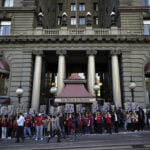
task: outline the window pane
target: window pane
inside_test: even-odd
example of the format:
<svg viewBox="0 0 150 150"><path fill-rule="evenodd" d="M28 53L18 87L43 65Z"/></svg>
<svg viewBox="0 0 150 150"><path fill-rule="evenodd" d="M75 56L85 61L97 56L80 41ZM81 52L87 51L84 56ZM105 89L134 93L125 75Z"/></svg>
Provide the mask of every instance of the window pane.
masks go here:
<svg viewBox="0 0 150 150"><path fill-rule="evenodd" d="M71 25L76 25L76 18L74 17L72 18L71 19Z"/></svg>
<svg viewBox="0 0 150 150"><path fill-rule="evenodd" d="M150 0L142 0L142 5L145 6L150 6Z"/></svg>
<svg viewBox="0 0 150 150"><path fill-rule="evenodd" d="M85 25L85 19L86 18L82 17L80 18L79 19L79 24L81 25Z"/></svg>
<svg viewBox="0 0 150 150"><path fill-rule="evenodd" d="M71 11L76 11L76 4L72 3L74 4L71 4Z"/></svg>
<svg viewBox="0 0 150 150"><path fill-rule="evenodd" d="M4 7L13 7L14 0L5 0L4 3Z"/></svg>
<svg viewBox="0 0 150 150"><path fill-rule="evenodd" d="M10 35L11 29L11 22L9 21L2 21L1 23L0 30L0 34L3 35Z"/></svg>
<svg viewBox="0 0 150 150"><path fill-rule="evenodd" d="M145 20L147 21L144 21L144 35L150 35L150 21L149 20Z"/></svg>
<svg viewBox="0 0 150 150"><path fill-rule="evenodd" d="M85 4L81 3L83 4L79 4L79 11L85 11Z"/></svg>

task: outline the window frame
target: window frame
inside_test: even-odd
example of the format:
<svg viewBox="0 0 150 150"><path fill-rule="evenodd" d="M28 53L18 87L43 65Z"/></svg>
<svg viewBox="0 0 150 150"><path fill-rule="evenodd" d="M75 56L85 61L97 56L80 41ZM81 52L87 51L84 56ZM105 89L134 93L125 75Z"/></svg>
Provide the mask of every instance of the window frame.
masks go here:
<svg viewBox="0 0 150 150"><path fill-rule="evenodd" d="M70 6L70 10L73 11L77 11L77 7L75 3L71 3Z"/></svg>
<svg viewBox="0 0 150 150"><path fill-rule="evenodd" d="M85 11L85 3L80 3L79 6L79 11Z"/></svg>
<svg viewBox="0 0 150 150"><path fill-rule="evenodd" d="M86 23L86 18L82 16L80 17L79 18L79 25L85 25Z"/></svg>
<svg viewBox="0 0 150 150"><path fill-rule="evenodd" d="M0 23L0 35L5 36L11 35L11 21L3 21L3 19Z"/></svg>
<svg viewBox="0 0 150 150"><path fill-rule="evenodd" d="M13 7L14 5L14 0L4 0L3 6L6 7Z"/></svg>
<svg viewBox="0 0 150 150"><path fill-rule="evenodd" d="M77 18L73 16L71 17L70 18L70 25L77 25Z"/></svg>
<svg viewBox="0 0 150 150"><path fill-rule="evenodd" d="M144 29L144 35L150 35L150 20L145 20L143 21Z"/></svg>

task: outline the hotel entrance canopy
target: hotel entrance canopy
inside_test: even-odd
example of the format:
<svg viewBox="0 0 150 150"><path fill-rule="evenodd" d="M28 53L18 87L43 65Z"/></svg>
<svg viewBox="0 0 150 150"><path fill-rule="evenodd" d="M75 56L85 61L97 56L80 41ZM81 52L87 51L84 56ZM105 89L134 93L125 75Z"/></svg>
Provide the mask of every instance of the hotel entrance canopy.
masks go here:
<svg viewBox="0 0 150 150"><path fill-rule="evenodd" d="M77 73L73 73L67 80L64 80L65 85L66 84L64 88L61 92L60 94L55 97L55 103L64 103L73 104L92 103L96 100L94 96L87 91L84 85L86 82L86 80L85 79L81 79L79 75Z"/></svg>

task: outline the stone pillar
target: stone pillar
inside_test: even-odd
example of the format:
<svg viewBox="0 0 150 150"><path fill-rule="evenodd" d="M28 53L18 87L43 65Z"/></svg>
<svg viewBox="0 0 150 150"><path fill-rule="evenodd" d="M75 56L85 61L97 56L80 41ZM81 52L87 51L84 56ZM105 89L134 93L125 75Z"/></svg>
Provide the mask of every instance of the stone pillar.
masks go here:
<svg viewBox="0 0 150 150"><path fill-rule="evenodd" d="M88 76L87 74L88 82L88 91L93 95L95 95L95 92L93 88L94 87L96 75L95 70L95 56L97 53L97 51L95 50L89 50L87 51L88 59Z"/></svg>
<svg viewBox="0 0 150 150"><path fill-rule="evenodd" d="M40 97L41 82L41 78L42 62L42 56L43 52L41 51L38 52L34 54L36 55L35 58L35 62L34 71L33 84L32 99L32 103L31 105L32 109L38 112L39 111Z"/></svg>
<svg viewBox="0 0 150 150"><path fill-rule="evenodd" d="M58 55L59 55L58 62L58 68L57 83L57 89L58 87L57 91L57 95L61 92L64 87L64 81L63 81L66 77L66 69L65 56L67 52L64 50L59 50L55 53Z"/></svg>
<svg viewBox="0 0 150 150"><path fill-rule="evenodd" d="M120 51L111 51L112 70L112 76L113 92L113 98L114 102L117 107L121 107L122 106L121 103L121 95L120 80L119 65L118 56L120 53Z"/></svg>

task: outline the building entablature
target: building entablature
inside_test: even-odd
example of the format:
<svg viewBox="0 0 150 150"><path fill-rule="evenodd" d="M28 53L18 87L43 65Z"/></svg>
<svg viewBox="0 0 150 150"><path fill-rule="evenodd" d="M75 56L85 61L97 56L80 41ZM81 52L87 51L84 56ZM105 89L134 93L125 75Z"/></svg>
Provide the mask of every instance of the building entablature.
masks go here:
<svg viewBox="0 0 150 150"><path fill-rule="evenodd" d="M108 43L128 43L149 43L150 41L150 36L143 35L137 36L139 35L134 36L128 35L130 36L116 35L111 35L99 36L89 35L91 36L86 35L80 36L82 35L75 35L77 36L71 35L69 36L68 34L67 36L63 35L60 36L56 35L51 36L41 35L42 36L36 35L32 36L28 35L24 35L20 36L0 36L0 43L3 44L10 43L14 44L19 43L21 44L22 43L26 44L31 43L66 43L71 43L69 42L76 43L82 43L80 42L89 43L99 43L99 42L103 43L107 42Z"/></svg>

